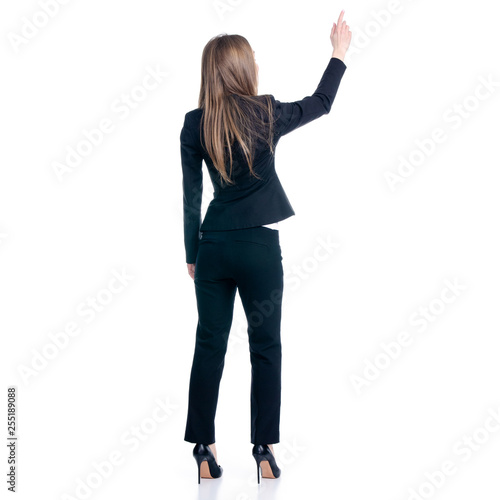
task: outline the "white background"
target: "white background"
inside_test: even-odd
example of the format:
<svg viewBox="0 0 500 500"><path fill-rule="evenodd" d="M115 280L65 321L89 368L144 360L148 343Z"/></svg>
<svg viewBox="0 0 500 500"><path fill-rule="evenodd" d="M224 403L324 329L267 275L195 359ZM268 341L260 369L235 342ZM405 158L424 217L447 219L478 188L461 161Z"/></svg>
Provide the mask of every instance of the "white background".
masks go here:
<svg viewBox="0 0 500 500"><path fill-rule="evenodd" d="M368 1L358 2L232 0L191 2L94 0L61 2L43 27L31 28L31 38L18 42L32 20L43 23L42 2L20 0L1 4L1 77L0 288L2 351L2 435L6 436L7 386L18 387L18 498L23 499L83 498L83 482L91 485L87 498L184 498L188 499L331 498L386 500L499 498L498 465L500 460L499 265L498 215L500 78L498 17L491 2ZM283 379L281 442L274 447L283 475L277 480L263 480L258 489L250 441L250 366L245 318L238 295L215 423L218 459L224 470L222 479L197 482L191 444L183 441L189 379L197 320L194 284L187 272L183 242L181 174L179 136L185 112L197 107L202 47L220 32L243 34L250 42L260 67L259 91L289 102L313 94L331 55L330 30L342 7L353 34L347 67L331 113L281 139L275 167L297 215L279 224L285 280L282 327ZM68 147L76 147L106 117L115 128L59 181L53 164L64 163ZM413 159L415 166L392 191L385 173L397 174L401 158ZM446 138L419 159L417 141L429 141L438 127ZM131 93L140 99L128 115L117 113L114 102ZM109 300L93 318L79 314L90 297ZM163 74L154 90L138 89L150 66ZM73 321L81 330L54 352L54 340ZM119 292L105 292L115 270L131 277ZM321 240L338 244L322 261L317 257ZM122 462L97 473L94 464L108 461L119 455ZM212 197L212 187L206 174L203 211ZM404 331L410 343L396 350L393 343ZM7 471L7 446L1 456L3 478ZM464 287L455 295L448 289L447 281ZM143 441L129 439L136 427L141 429ZM393 345L393 359L384 354L382 345ZM445 461L455 472L439 475ZM366 382L356 391L353 376ZM496 82L489 91L482 82Z"/></svg>

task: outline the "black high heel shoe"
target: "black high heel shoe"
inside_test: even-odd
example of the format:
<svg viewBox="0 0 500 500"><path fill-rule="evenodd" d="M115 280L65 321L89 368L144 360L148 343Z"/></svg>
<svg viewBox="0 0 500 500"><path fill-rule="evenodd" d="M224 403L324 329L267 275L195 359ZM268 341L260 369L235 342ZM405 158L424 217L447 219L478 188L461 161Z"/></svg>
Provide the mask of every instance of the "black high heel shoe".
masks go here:
<svg viewBox="0 0 500 500"><path fill-rule="evenodd" d="M206 461L208 465L208 470L207 470L205 466L204 473L204 477L209 477L205 475L208 471L212 479L213 478L219 478L222 474L223 470L221 466L217 464L214 456L211 449L208 445L200 444L196 444L193 450L193 455L197 463L198 467L198 484L200 484L201 468L203 462Z"/></svg>
<svg viewBox="0 0 500 500"><path fill-rule="evenodd" d="M257 465L257 474L258 482L260 485L259 466L262 470L261 462L266 462L264 465L265 469L262 471L266 473L266 476L261 476L268 478L276 478L280 477L281 471L277 464L274 456L271 450L268 445L254 445L252 450L252 454L256 461ZM272 476L267 474L272 473Z"/></svg>

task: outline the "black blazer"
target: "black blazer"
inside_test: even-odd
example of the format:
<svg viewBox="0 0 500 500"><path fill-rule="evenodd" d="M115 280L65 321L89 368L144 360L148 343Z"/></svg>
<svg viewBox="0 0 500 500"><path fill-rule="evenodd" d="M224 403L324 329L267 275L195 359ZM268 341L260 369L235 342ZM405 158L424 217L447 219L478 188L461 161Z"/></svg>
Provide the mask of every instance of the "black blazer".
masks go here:
<svg viewBox="0 0 500 500"><path fill-rule="evenodd" d="M202 230L228 230L259 226L281 221L295 214L275 171L274 158L265 142L255 148L253 169L261 178L257 180L250 172L241 150L235 148L233 152L233 170L231 178L235 181L235 185L228 186L222 183L218 172L203 146L200 137L201 107L186 113L180 136L183 179L183 208L186 263L195 263ZM270 95L273 104L274 124L274 147L278 142L280 137L330 112L335 96L347 65L341 60L332 56L314 94L294 102L280 102ZM201 220L201 207L203 188L202 163L204 159L214 188L213 198L207 209L203 222Z"/></svg>

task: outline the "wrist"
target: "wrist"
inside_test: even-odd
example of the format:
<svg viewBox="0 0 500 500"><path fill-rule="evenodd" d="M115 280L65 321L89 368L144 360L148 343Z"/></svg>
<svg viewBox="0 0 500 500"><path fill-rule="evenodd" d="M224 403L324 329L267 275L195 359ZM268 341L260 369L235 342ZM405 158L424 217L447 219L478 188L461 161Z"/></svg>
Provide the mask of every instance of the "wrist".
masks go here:
<svg viewBox="0 0 500 500"><path fill-rule="evenodd" d="M331 57L333 58L334 57L339 59L343 61L344 61L345 56L346 52L344 51L338 50L334 50Z"/></svg>

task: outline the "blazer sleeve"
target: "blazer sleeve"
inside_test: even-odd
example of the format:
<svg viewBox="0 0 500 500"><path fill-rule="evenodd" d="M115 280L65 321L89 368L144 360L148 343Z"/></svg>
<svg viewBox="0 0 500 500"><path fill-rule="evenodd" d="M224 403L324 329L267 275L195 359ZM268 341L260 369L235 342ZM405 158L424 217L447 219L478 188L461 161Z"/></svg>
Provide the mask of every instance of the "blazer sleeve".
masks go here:
<svg viewBox="0 0 500 500"><path fill-rule="evenodd" d="M196 147L196 143L193 139L193 131L186 114L184 123L180 135L180 144L182 171L183 177L182 183L183 191L183 210L184 240L186 256L186 263L195 263L198 250L200 236L201 216L201 208L203 188L202 157L201 151Z"/></svg>
<svg viewBox="0 0 500 500"><path fill-rule="evenodd" d="M324 72L316 91L311 96L307 96L300 100L293 102L281 102L275 99L275 109L276 117L275 134L279 137L285 135L298 128L330 112L334 100L343 75L346 69L345 63L341 60L335 57L331 57L327 67Z"/></svg>

